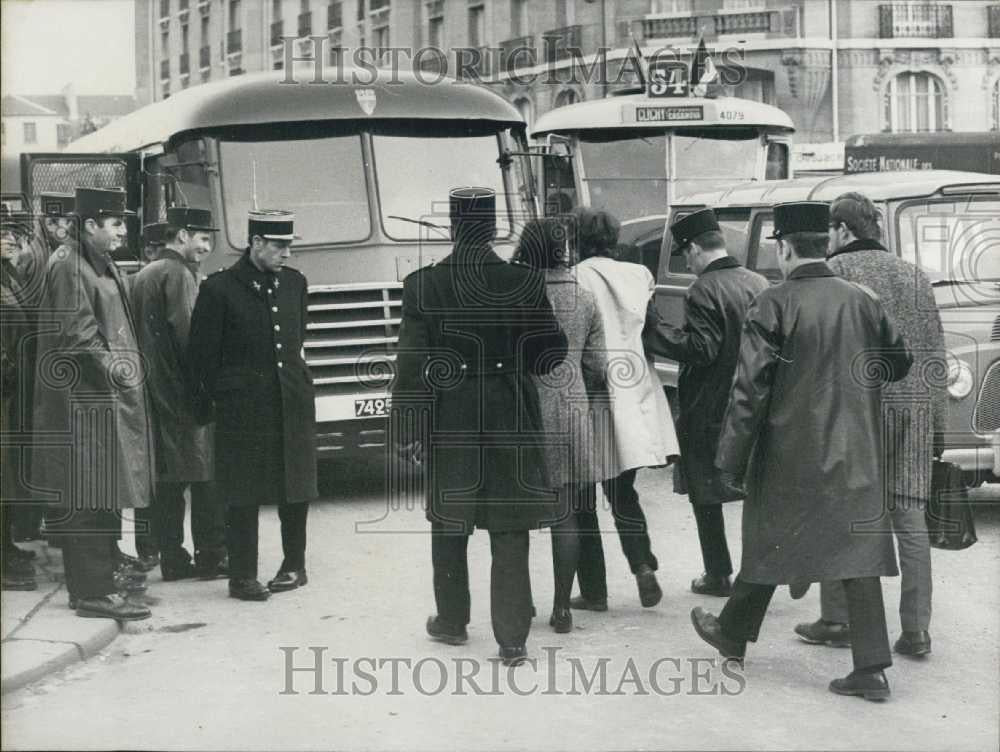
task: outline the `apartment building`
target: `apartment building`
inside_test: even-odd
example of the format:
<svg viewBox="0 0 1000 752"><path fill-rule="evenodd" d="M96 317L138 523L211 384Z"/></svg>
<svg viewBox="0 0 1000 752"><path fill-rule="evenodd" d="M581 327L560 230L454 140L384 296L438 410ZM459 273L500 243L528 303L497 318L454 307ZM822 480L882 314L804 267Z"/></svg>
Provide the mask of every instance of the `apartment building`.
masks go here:
<svg viewBox="0 0 1000 752"><path fill-rule="evenodd" d="M143 103L162 99L184 88L231 75L284 67L290 55L306 58L318 48L325 64L350 59L361 48L401 48L395 59L400 66L414 66L433 80L438 72L480 78L513 101L530 122L550 108L607 94L634 81L634 68L626 57L634 39L648 56L661 49L681 57L690 56L702 37L719 65L733 72L726 92L774 104L789 113L796 125L798 142L836 141L859 132L1000 130L1000 2L957 0L952 2L840 0L136 0L137 99ZM605 81L592 68L600 48L609 48ZM414 57L421 47L445 50L443 57L428 50ZM296 39L286 51L284 37Z"/></svg>

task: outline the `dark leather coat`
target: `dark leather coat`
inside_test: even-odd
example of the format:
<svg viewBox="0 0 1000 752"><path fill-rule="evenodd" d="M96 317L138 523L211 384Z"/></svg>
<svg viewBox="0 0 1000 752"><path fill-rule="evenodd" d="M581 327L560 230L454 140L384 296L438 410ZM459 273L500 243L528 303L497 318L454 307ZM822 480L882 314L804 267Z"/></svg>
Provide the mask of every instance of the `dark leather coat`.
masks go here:
<svg viewBox="0 0 1000 752"><path fill-rule="evenodd" d="M531 377L549 372L563 361L568 345L546 296L544 276L528 268L507 263L488 248L461 248L437 264L414 272L405 279L390 440L397 444L422 440L428 501L427 519L470 534L475 526L491 530L524 530L551 524L556 497L547 487L543 454L544 440L538 394Z"/></svg>
<svg viewBox="0 0 1000 752"><path fill-rule="evenodd" d="M737 367L719 445L717 467L745 478L748 496L743 510L741 578L752 583L781 584L897 574L887 503L883 454L882 387L907 375L912 359L902 339L871 290L837 277L824 262L801 265L783 283L761 292L747 314Z"/></svg>
<svg viewBox="0 0 1000 752"><path fill-rule="evenodd" d="M742 329L747 310L758 294L770 286L764 277L741 266L736 259L727 256L711 263L690 287L685 298L685 321L682 329L661 321L652 303L643 336L645 351L680 362L678 389L678 413L675 420L681 451L681 462L691 502L697 504L720 503L714 482L716 474L714 463L722 421L738 357Z"/></svg>
<svg viewBox="0 0 1000 752"><path fill-rule="evenodd" d="M307 281L300 272L287 266L276 276L258 271L246 253L234 266L209 276L201 285L192 318L188 350L197 417L203 422L210 420L214 402L216 479L227 504L234 506L306 502L317 497L314 390L303 352L307 321Z"/></svg>

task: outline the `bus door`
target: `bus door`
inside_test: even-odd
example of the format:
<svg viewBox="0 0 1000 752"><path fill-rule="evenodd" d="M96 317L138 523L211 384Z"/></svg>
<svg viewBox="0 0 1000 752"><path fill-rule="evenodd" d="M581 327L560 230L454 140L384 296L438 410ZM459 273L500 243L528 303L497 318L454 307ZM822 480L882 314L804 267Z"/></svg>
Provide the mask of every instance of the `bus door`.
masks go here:
<svg viewBox="0 0 1000 752"><path fill-rule="evenodd" d="M27 197L36 216L45 213L40 198L42 193L74 194L76 187L86 187L124 190L126 194L126 207L138 214L126 218L127 244L113 255L123 270L131 272L138 268L141 255L139 210L141 194L140 162L138 153L106 154L62 153L34 153L21 155L21 175L22 191Z"/></svg>

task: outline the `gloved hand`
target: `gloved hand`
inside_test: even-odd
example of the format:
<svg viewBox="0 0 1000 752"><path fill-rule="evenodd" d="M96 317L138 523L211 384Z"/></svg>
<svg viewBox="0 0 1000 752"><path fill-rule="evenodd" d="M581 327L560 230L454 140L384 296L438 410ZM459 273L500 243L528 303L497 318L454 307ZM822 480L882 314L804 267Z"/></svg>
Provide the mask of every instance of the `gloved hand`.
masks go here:
<svg viewBox="0 0 1000 752"><path fill-rule="evenodd" d="M743 486L743 479L735 474L724 470L718 470L715 478L716 494L721 501L729 501L746 499L746 492Z"/></svg>

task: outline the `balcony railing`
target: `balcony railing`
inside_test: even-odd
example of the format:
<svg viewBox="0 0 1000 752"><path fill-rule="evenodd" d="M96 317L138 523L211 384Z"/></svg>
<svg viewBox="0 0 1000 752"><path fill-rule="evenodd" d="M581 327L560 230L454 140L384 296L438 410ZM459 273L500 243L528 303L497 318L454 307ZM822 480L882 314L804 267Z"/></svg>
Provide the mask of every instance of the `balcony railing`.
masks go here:
<svg viewBox="0 0 1000 752"><path fill-rule="evenodd" d="M774 12L761 11L730 14L721 14L715 17L716 33L720 35L726 34L749 33L767 33L776 30L776 21L778 14Z"/></svg>
<svg viewBox="0 0 1000 752"><path fill-rule="evenodd" d="M501 69L508 72L520 67L529 67L537 64L535 40L533 34L502 41L498 45L500 49L500 59L498 63Z"/></svg>
<svg viewBox="0 0 1000 752"><path fill-rule="evenodd" d="M1000 4L995 4L993 5L987 6L988 24L988 38L1000 38Z"/></svg>
<svg viewBox="0 0 1000 752"><path fill-rule="evenodd" d="M189 53L185 52L179 56L179 71L180 75L185 75L189 74Z"/></svg>
<svg viewBox="0 0 1000 752"><path fill-rule="evenodd" d="M306 12L298 15L298 26L297 24L298 37L306 37L312 34L312 12Z"/></svg>
<svg viewBox="0 0 1000 752"><path fill-rule="evenodd" d="M687 17L657 18L642 19L640 23L641 31L641 38L647 39L695 37L698 30L698 19L695 15Z"/></svg>
<svg viewBox="0 0 1000 752"><path fill-rule="evenodd" d="M333 29L342 28L343 23L342 14L342 2L334 2L329 5L327 9L327 29Z"/></svg>
<svg viewBox="0 0 1000 752"><path fill-rule="evenodd" d="M550 64L571 57L573 48L580 50L582 37L580 24L546 31L542 36L545 61Z"/></svg>
<svg viewBox="0 0 1000 752"><path fill-rule="evenodd" d="M953 24L952 5L940 3L921 3L895 3L879 5L879 25L881 38L915 37L920 38L953 38Z"/></svg>
<svg viewBox="0 0 1000 752"><path fill-rule="evenodd" d="M161 60L160 65L160 76L161 80L165 79L169 79L170 75L170 65L169 60Z"/></svg>
<svg viewBox="0 0 1000 752"><path fill-rule="evenodd" d="M242 51L242 29L236 29L227 32L226 41L227 54L237 53Z"/></svg>
<svg viewBox="0 0 1000 752"><path fill-rule="evenodd" d="M283 21L278 20L270 24L270 43L271 47L281 44L283 32Z"/></svg>
<svg viewBox="0 0 1000 752"><path fill-rule="evenodd" d="M199 50L199 65L201 69L206 69L211 67L211 63L210 46L202 46Z"/></svg>

